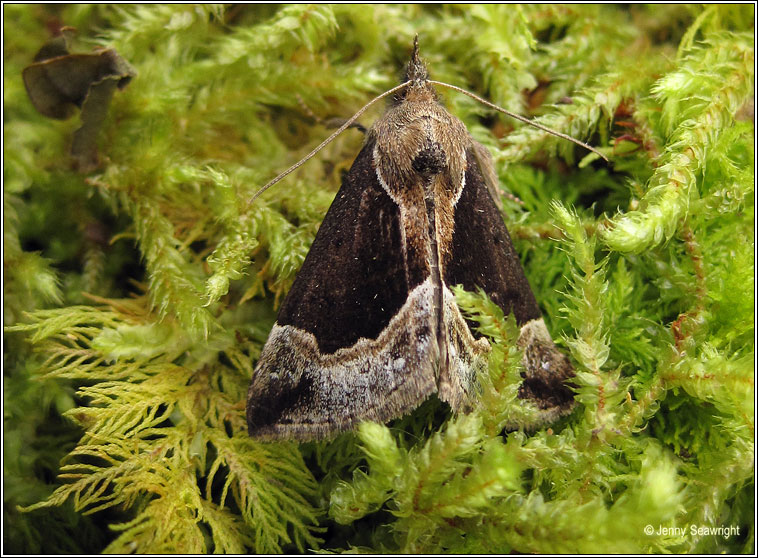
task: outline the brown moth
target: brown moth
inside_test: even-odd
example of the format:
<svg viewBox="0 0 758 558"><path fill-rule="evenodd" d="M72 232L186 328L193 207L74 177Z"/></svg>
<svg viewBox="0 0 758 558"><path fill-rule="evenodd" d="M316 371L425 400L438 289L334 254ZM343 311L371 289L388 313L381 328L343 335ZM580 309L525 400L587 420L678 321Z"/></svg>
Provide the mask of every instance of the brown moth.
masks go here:
<svg viewBox="0 0 758 558"><path fill-rule="evenodd" d="M392 90L394 98L383 116L368 130L362 150L356 158L322 224L301 269L279 311L278 317L258 362L248 391L247 418L250 435L260 439L317 440L350 429L363 420L383 422L409 412L434 393L455 411L467 411L476 399L477 376L486 366L490 343L475 331L458 309L450 285L461 285L468 290L482 289L506 314L513 313L521 329L518 345L524 350L524 379L518 395L537 404L546 422L572 410L574 392L564 383L574 375L570 362L552 340L493 197L495 174L489 152L472 138L462 122L441 106L415 44L403 84Z"/></svg>

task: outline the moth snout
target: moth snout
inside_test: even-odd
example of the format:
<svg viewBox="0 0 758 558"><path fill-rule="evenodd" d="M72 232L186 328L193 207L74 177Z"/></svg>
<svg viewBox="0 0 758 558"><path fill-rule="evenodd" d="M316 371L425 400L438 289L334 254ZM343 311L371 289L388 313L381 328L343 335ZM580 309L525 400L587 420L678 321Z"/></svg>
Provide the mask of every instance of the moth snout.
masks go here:
<svg viewBox="0 0 758 558"><path fill-rule="evenodd" d="M416 155L412 161L412 166L413 170L422 175L427 176L433 176L441 173L447 168L447 157L445 151L439 143L435 142L429 141Z"/></svg>

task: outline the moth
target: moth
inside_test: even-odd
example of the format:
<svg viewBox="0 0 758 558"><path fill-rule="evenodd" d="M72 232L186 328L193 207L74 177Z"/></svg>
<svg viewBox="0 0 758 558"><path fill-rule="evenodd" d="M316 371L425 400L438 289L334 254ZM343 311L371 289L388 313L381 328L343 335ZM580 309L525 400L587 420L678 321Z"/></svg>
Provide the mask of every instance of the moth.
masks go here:
<svg viewBox="0 0 758 558"><path fill-rule="evenodd" d="M571 363L552 341L491 191L495 173L489 152L472 138L463 123L441 105L415 42L403 84L389 91L394 96L384 115L368 130L363 147L346 176L287 295L255 369L248 391L247 416L249 435L262 440L291 439L303 441L327 438L367 420L383 422L408 413L434 393L456 412L466 412L476 400L478 374L486 367L490 343L475 331L457 307L450 285L461 285L467 290L482 289L506 314L513 313L521 329L518 344L523 350L524 377L518 397L534 401L548 421L570 412L574 394L566 382L575 375Z"/></svg>

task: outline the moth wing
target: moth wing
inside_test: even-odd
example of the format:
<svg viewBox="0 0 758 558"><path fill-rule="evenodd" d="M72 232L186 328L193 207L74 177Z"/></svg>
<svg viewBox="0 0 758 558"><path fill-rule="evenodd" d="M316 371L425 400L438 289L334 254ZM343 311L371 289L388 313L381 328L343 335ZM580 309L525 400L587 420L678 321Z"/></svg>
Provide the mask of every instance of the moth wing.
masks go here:
<svg viewBox="0 0 758 558"><path fill-rule="evenodd" d="M477 142L473 142L472 152L477 166L487 188L498 210L502 211L503 207L500 197L499 181L494 166L491 153L485 146Z"/></svg>
<svg viewBox="0 0 758 558"><path fill-rule="evenodd" d="M399 208L382 187L378 179L373 160L373 141L369 140L356 159L326 216L298 275L280 310L277 321L259 359L248 393L247 414L250 435L261 438L280 438L313 439L348 429L361 420L385 421L411 410L436 390L434 369L433 299L427 261L408 250L401 229Z"/></svg>
<svg viewBox="0 0 758 558"><path fill-rule="evenodd" d="M519 344L524 350L524 379L518 395L535 403L540 410L542 420L547 421L570 411L573 405L573 392L564 382L574 375L573 368L565 355L556 347L545 326L541 313L503 220L487 184L487 176L494 176L494 170L490 173L480 167L480 161L487 163L473 148L467 154L467 170L465 176L465 187L455 207L454 229L451 258L445 270L445 283L449 285L460 284L467 290L475 291L480 287L506 314L513 313L517 322L522 328Z"/></svg>
<svg viewBox="0 0 758 558"><path fill-rule="evenodd" d="M465 186L455 206L454 227L451 257L445 268L445 283L449 285L460 284L466 289L474 291L480 287L507 314L513 312L519 325L541 317L541 313L526 277L502 217L496 206L485 179L486 174L481 171L474 150L467 152L467 169L465 175Z"/></svg>

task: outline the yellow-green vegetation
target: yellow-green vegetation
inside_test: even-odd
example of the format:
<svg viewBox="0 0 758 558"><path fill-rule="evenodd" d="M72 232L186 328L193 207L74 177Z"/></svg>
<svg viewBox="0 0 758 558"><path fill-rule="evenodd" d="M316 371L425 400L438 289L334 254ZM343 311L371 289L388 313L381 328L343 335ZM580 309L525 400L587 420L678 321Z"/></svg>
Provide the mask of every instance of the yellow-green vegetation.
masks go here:
<svg viewBox="0 0 758 558"><path fill-rule="evenodd" d="M528 553L754 552L754 6L474 5L235 5L74 5L4 5L4 551L17 553L304 552L309 550L438 553ZM387 426L370 424L322 444L258 443L246 434L244 405L249 378L274 316L363 137L352 129L249 207L255 190L304 155L330 132L314 118L348 117L372 97L397 83L416 33L433 79L459 85L566 134L588 141L611 158L612 166L572 144L510 121L460 94L441 90L444 102L492 152L504 192L505 218L549 327L575 363L577 409L550 428L504 432L502 426L528 420L534 411L517 399L520 365L514 321L478 293L458 292L459 303L493 343L491 365L477 409L456 417L435 399ZM20 72L61 24L78 29L76 52L112 47L138 72L126 89L116 92L97 141L101 166L86 175L74 170L68 148L79 117L57 122L37 113L26 96Z"/></svg>

